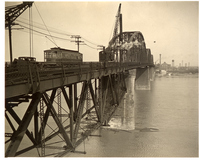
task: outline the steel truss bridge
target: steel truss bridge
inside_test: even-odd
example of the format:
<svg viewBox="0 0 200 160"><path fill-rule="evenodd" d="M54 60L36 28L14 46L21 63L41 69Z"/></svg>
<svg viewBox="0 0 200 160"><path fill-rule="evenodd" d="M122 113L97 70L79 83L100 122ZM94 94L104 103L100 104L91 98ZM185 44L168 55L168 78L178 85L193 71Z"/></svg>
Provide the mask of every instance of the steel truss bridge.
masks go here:
<svg viewBox="0 0 200 160"><path fill-rule="evenodd" d="M6 150L5 157L9 157L18 156L33 149L37 150L39 156L56 156L60 157L71 151L75 153L75 148L85 140L96 129L102 125L106 125L110 120L112 115L118 106L122 97L126 91L125 79L129 70L135 69L140 70L146 70L154 66L151 62L144 63L138 62L82 62L70 63L49 67L48 63L42 62L39 66L37 62L26 61L13 67L5 67L5 117L8 124L10 126L9 133L5 133L6 139ZM25 148L21 147L20 144L24 144L22 140L25 134L28 138ZM14 109L21 109L25 110L24 115L19 114Z"/></svg>
<svg viewBox="0 0 200 160"><path fill-rule="evenodd" d="M83 142L87 137L92 135L92 131L98 128L102 125L107 125L118 106L122 98L126 91L126 85L125 80L128 74L129 70L136 69L136 77L135 81L136 89L150 89L150 79L152 79L154 65L153 62L153 57L150 52L146 47L142 33L138 32L122 32L122 16L120 13L121 3L117 13L113 37L107 48L100 52L100 62L80 62L54 63L40 62L24 60L20 61L12 61L12 51L11 30L15 20L29 7L31 7L33 2L23 2L23 4L6 8L5 17L5 27L9 29L10 65L5 65L5 121L6 125L5 142L5 157L21 156L23 154L33 157L39 156L42 157L52 156L61 157L70 152L77 152L76 147ZM129 48L131 43L132 48Z"/></svg>

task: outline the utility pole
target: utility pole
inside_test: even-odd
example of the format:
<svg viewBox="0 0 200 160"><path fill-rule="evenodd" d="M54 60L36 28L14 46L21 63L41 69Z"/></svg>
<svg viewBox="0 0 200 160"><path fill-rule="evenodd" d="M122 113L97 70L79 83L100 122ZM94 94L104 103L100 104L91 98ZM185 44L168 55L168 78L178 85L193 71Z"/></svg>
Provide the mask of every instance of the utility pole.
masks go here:
<svg viewBox="0 0 200 160"><path fill-rule="evenodd" d="M79 47L80 43L84 42L85 41L80 41L81 37L78 35L72 35L71 38L75 38L75 41L71 41L71 42L75 42L77 44L78 48L78 53L79 51Z"/></svg>

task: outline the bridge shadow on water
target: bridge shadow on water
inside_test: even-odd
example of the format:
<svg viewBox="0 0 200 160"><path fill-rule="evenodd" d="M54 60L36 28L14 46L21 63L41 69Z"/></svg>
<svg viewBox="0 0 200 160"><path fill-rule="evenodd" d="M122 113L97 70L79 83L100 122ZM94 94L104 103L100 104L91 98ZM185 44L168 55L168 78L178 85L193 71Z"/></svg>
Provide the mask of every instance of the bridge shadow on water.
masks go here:
<svg viewBox="0 0 200 160"><path fill-rule="evenodd" d="M108 126L104 126L92 133L95 135L101 135L101 137L89 137L89 139L85 141L84 145L80 145L77 150L84 150L88 153L84 154L70 153L66 157L198 157L198 78L183 78L179 77L173 78L168 78L164 77L160 78L156 78L151 87L152 87L150 91L134 91L134 76L129 76L126 82L127 88L127 92L121 102L119 107L111 119ZM194 87L190 87L192 83Z"/></svg>

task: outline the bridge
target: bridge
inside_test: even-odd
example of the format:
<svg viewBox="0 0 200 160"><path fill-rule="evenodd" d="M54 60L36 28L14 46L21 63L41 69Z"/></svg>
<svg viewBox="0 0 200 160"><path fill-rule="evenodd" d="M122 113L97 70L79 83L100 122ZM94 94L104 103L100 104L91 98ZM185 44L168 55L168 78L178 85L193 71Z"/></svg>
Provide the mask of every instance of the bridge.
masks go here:
<svg viewBox="0 0 200 160"><path fill-rule="evenodd" d="M135 89L140 90L150 90L150 81L153 80L154 70L153 56L150 51L145 45L144 38L141 32L120 32L119 34L115 34L108 47L99 53L99 62L65 62L59 63L41 62L33 61L29 59L20 59L5 66L5 118L10 128L9 132L5 133L6 140L5 145L6 150L5 157L21 156L20 155L31 150L36 149L39 156L54 156L59 157L63 156L69 152L76 152L76 147L83 142L88 136L92 136L93 131L103 125L107 125L112 116L119 105L122 97L126 91L126 87L125 78L129 75L131 70L136 69ZM29 142L24 148L20 146L25 135L28 137ZM22 109L25 113L22 115L15 110ZM52 154L52 150L57 152ZM118 16L119 20L121 16ZM120 6L118 12L120 11Z"/></svg>

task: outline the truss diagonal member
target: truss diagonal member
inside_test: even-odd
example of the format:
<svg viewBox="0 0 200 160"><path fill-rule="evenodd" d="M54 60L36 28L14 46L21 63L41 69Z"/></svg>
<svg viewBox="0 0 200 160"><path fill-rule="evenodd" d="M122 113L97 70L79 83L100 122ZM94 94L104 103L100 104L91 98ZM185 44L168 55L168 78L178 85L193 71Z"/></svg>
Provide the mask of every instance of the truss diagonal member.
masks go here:
<svg viewBox="0 0 200 160"><path fill-rule="evenodd" d="M61 87L63 95L67 104L70 110L71 105L70 107L70 101L68 96L64 87Z"/></svg>
<svg viewBox="0 0 200 160"><path fill-rule="evenodd" d="M13 124L12 123L10 119L6 113L5 112L5 116L10 126L14 133L16 131Z"/></svg>
<svg viewBox="0 0 200 160"><path fill-rule="evenodd" d="M43 123L44 125L44 129L45 129L49 116L50 110L51 109L47 107L44 117ZM55 97L56 91L56 89L54 89L51 94L50 100L51 104L52 104ZM38 134L38 142L41 142L41 137L42 139L41 135L42 129L41 127L40 130Z"/></svg>
<svg viewBox="0 0 200 160"><path fill-rule="evenodd" d="M52 105L48 96L45 92L43 95L43 99L48 108L50 108L50 113L51 111L52 116L58 127L60 132L64 139L66 143L69 148L74 148L72 143L69 138L62 124L59 120L58 116L53 106Z"/></svg>
<svg viewBox="0 0 200 160"><path fill-rule="evenodd" d="M12 139L6 151L5 156L6 157L14 157L19 146L27 129L34 114L37 106L39 102L42 95L43 94L38 92L34 94L31 102L21 122L17 130L12 138Z"/></svg>
<svg viewBox="0 0 200 160"><path fill-rule="evenodd" d="M95 97L94 91L90 80L89 85L89 87L92 99L94 104L95 110L97 115L98 121L100 121L99 112L97 108L97 101Z"/></svg>
<svg viewBox="0 0 200 160"><path fill-rule="evenodd" d="M88 87L88 83L86 82L84 82L82 88L81 94L80 96L80 100L78 106L77 116L75 128L74 133L74 142L76 142L77 137L79 128L80 126L80 124L82 117L83 110L84 106L84 102L86 98L87 89Z"/></svg>
<svg viewBox="0 0 200 160"><path fill-rule="evenodd" d="M21 120L15 112L11 107L8 107L6 108L9 113L13 118L19 125L21 124ZM36 142L29 130L27 128L26 132L25 132L28 137L32 142L34 144L36 144Z"/></svg>

